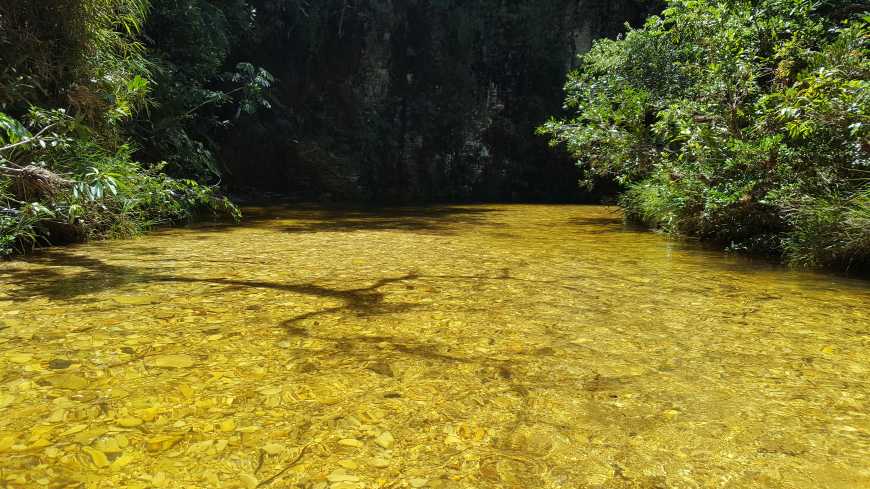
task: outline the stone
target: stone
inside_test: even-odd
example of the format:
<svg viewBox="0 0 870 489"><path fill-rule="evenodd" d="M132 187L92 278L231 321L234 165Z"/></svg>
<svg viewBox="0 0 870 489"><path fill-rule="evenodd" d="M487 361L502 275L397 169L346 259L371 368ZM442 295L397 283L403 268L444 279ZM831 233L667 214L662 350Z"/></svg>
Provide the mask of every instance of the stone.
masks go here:
<svg viewBox="0 0 870 489"><path fill-rule="evenodd" d="M395 443L395 439L389 431L386 431L381 433L378 437L375 438L374 442L379 446L385 449L389 449L393 447Z"/></svg>
<svg viewBox="0 0 870 489"><path fill-rule="evenodd" d="M145 362L147 366L161 368L187 368L191 367L195 364L195 360L192 356L184 354L169 354L165 355L158 355L148 358Z"/></svg>

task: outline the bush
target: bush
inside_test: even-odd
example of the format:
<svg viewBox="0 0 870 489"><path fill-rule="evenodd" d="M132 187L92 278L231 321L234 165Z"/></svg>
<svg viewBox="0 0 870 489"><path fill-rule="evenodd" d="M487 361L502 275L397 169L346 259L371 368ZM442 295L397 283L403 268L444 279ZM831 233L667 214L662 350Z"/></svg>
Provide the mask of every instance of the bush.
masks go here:
<svg viewBox="0 0 870 489"><path fill-rule="evenodd" d="M815 199L797 208L792 218L795 224L785 243L786 250L795 262L810 266L843 266L854 269L866 270L870 265L870 191L865 191L847 198L825 198Z"/></svg>
<svg viewBox="0 0 870 489"><path fill-rule="evenodd" d="M213 188L201 186L192 180L171 179L162 172L164 164L146 168L132 158L131 146L124 144L111 150L91 128L61 111L42 111L33 109L30 116L32 124L43 123L50 131L40 131L33 135L8 115L0 113L0 121L6 121L22 136L17 139L6 139L4 158L0 165L0 256L25 251L37 244L53 244L99 238L130 237L154 226L192 218L198 210L208 208L238 217L238 210L226 200L217 198Z"/></svg>
<svg viewBox="0 0 870 489"><path fill-rule="evenodd" d="M214 189L189 180L168 178L163 172L166 163L140 164L133 156L137 145L125 126L134 115L147 112L154 102L150 97L153 63L147 59L145 47L137 39L149 8L145 0L49 0L42 2L15 2L0 0L0 159L0 255L23 252L37 245L110 237L132 236L152 226L190 218L198 209L209 208L237 216L239 211L226 200L216 198Z"/></svg>
<svg viewBox="0 0 870 489"><path fill-rule="evenodd" d="M582 59L581 68L568 76L566 108L575 114L569 119L552 119L538 130L551 136L554 144L565 144L591 177L609 176L628 188L620 201L628 216L655 227L716 242L736 250L784 255L790 262L803 265L846 268L866 265L870 250L866 237L867 194L870 183L868 88L870 19L850 2L789 0L735 1L730 2L671 0L662 15L650 18L642 29L630 30L624 39L599 41Z"/></svg>

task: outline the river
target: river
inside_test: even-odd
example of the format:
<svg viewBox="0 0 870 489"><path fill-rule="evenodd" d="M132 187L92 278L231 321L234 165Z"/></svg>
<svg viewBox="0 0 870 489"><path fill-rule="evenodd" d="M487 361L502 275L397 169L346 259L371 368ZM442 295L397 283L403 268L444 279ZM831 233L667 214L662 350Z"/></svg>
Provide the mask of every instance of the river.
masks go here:
<svg viewBox="0 0 870 489"><path fill-rule="evenodd" d="M624 226L616 208L584 206L476 205L366 211L293 206L249 209L240 225L210 223L159 231L142 238L46 250L24 260L0 263L0 484L6 487L183 488L227 487L326 488L870 488L870 288L868 282L798 271L702 248Z"/></svg>

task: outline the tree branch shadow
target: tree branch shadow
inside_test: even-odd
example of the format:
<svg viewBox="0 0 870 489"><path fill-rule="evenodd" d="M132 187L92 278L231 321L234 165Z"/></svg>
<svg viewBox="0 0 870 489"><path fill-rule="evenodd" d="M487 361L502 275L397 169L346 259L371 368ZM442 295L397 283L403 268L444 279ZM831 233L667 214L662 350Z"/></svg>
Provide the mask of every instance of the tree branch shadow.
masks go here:
<svg viewBox="0 0 870 489"><path fill-rule="evenodd" d="M378 289L391 284L418 279L418 274L411 272L399 277L380 278L369 286L352 289L335 289L311 283L289 284L255 280L244 280L224 278L203 278L165 274L154 270L107 263L101 260L55 249L51 254L35 257L30 261L44 266L39 271L20 268L10 268L0 269L0 278L16 287L8 297L0 298L0 301L16 301L43 298L73 302L87 295L132 284L157 283L198 283L218 285L230 288L248 288L276 290L305 296L336 299L344 302L341 306L304 314L287 320L287 324L330 312L348 311L359 316L397 312L410 309L416 305L407 303L385 303L385 294ZM85 269L71 275L60 271L73 267Z"/></svg>

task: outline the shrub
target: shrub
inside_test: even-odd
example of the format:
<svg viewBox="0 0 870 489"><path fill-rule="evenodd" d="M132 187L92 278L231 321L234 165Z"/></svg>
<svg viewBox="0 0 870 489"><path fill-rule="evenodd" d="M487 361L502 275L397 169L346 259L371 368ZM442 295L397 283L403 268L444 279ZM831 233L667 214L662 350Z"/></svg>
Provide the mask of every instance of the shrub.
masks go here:
<svg viewBox="0 0 870 489"><path fill-rule="evenodd" d="M186 219L202 208L226 211L237 217L238 210L224 199L216 199L214 189L189 180L168 178L163 172L164 163L142 165L134 159L136 144L125 126L136 113L147 113L153 102L150 97L153 63L147 59L145 47L137 38L149 9L146 0L49 0L37 2L0 2L0 183L0 256L27 250L35 245L133 235L155 225Z"/></svg>
<svg viewBox="0 0 870 489"><path fill-rule="evenodd" d="M714 241L736 250L781 254L795 264L846 268L865 263L870 250L862 227L866 222L870 167L868 136L870 117L868 111L870 18L849 2L788 0L743 1L671 0L662 15L650 18L642 29L630 30L623 39L598 41L566 83L566 108L574 114L568 119L552 119L538 130L551 136L554 144L565 144L591 177L610 176L628 188L621 200L627 216L666 230Z"/></svg>

